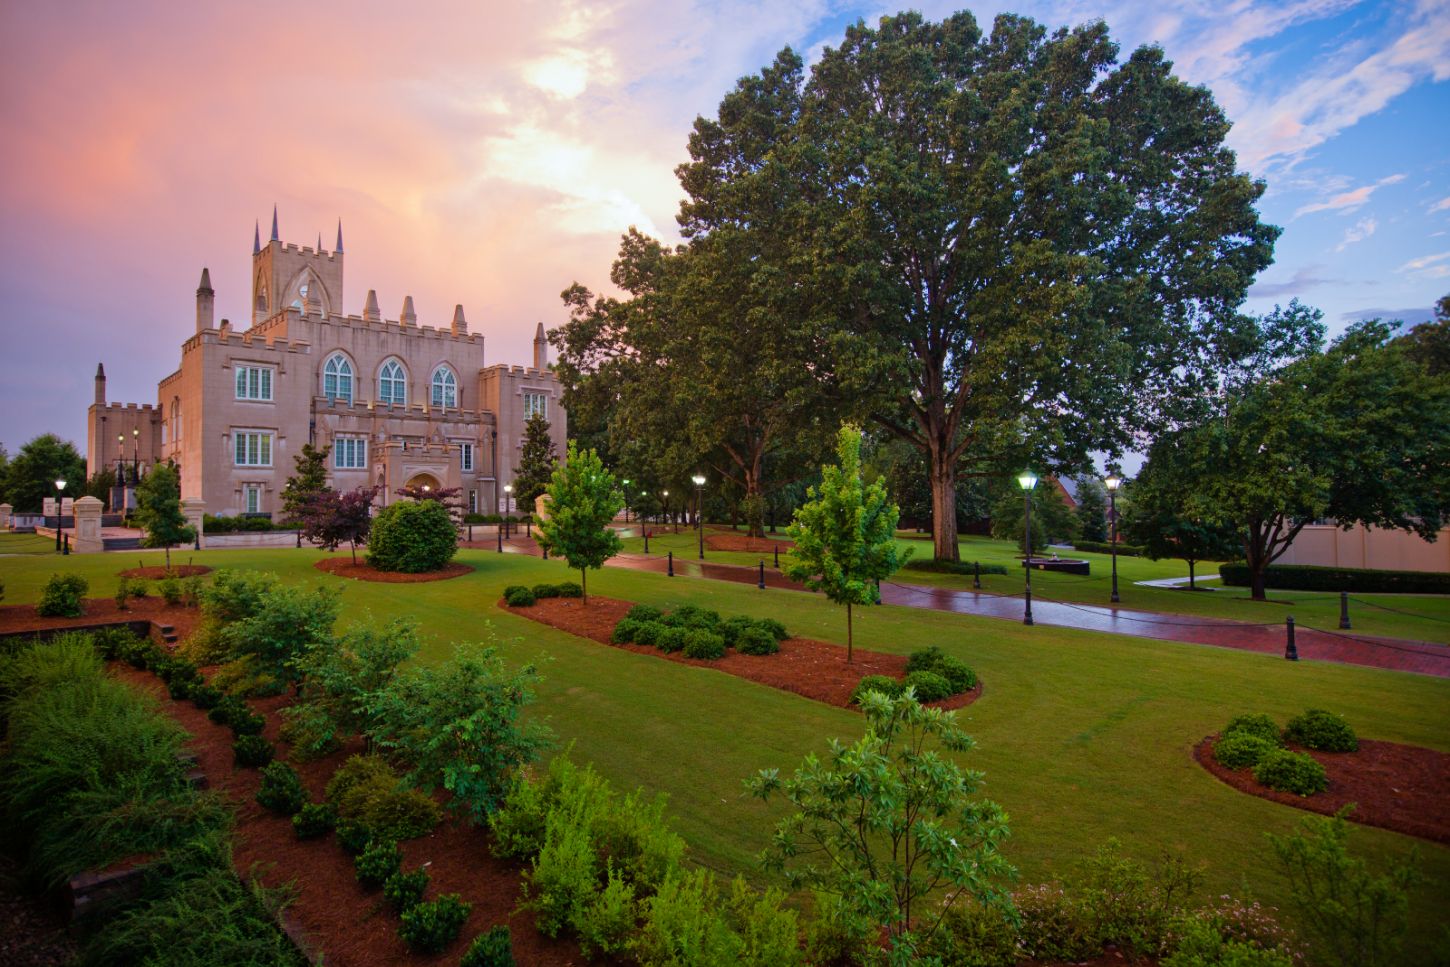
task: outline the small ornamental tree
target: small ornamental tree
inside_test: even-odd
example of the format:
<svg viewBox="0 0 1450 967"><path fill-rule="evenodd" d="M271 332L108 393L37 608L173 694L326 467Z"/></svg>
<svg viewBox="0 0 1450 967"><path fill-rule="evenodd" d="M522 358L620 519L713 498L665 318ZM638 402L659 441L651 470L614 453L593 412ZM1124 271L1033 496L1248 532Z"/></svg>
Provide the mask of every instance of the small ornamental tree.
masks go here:
<svg viewBox="0 0 1450 967"><path fill-rule="evenodd" d="M305 505L301 514L302 537L334 552L343 542L350 542L353 563L357 563L356 550L359 543L366 543L372 522L372 505L380 487L360 487L345 494L329 489L313 496Z"/></svg>
<svg viewBox="0 0 1450 967"><path fill-rule="evenodd" d="M911 693L893 697L869 690L860 701L868 726L864 736L849 747L833 739L824 762L811 753L790 778L782 779L777 769L766 769L745 783L749 792L766 801L779 793L795 810L779 823L762 860L768 870L784 872L793 887L808 886L833 899L852 922L851 933L867 937L884 927L897 949L922 943L935 932L953 905L967 898L1006 906L1008 894L996 884L1016 874L999 850L1009 831L1005 814L994 801L969 799L981 783L982 773L961 768L951 755L969 751L975 742L957 725L955 713L922 706Z"/></svg>
<svg viewBox="0 0 1450 967"><path fill-rule="evenodd" d="M195 532L187 523L181 509L178 473L172 464L159 464L154 466L136 491L137 509L134 515L137 523L145 532L142 542L144 547L165 549L167 570L170 570L170 546L195 540Z"/></svg>
<svg viewBox="0 0 1450 967"><path fill-rule="evenodd" d="M429 499L420 501L400 500L383 509L373 520L368 540L368 562L378 570L417 573L443 569L457 552L457 532L447 509L438 501Z"/></svg>
<svg viewBox="0 0 1450 967"><path fill-rule="evenodd" d="M1197 562L1232 560L1242 552L1238 534L1229 522L1199 516L1189 509L1193 480L1191 469L1175 458L1172 439L1166 437L1150 450L1150 457L1139 476L1131 485L1131 500L1120 529L1131 542L1142 546L1150 559L1176 558L1184 560L1189 569L1189 588L1194 589Z"/></svg>
<svg viewBox="0 0 1450 967"><path fill-rule="evenodd" d="M863 479L860 460L861 430L846 425L839 431L838 448L839 465L822 467L822 484L807 491L808 502L798 509L786 533L796 546L781 570L791 579L804 583L809 589L823 591L829 600L846 606L848 634L847 664L853 661L853 606L879 603L879 581L896 572L905 559L896 548L894 533L899 513L897 506L889 501L880 479L867 486Z"/></svg>
<svg viewBox="0 0 1450 967"><path fill-rule="evenodd" d="M527 513L534 513L536 499L547 491L557 460L556 452L550 433L550 423L541 415L536 413L526 422L519 463L514 482L514 493L519 506Z"/></svg>
<svg viewBox="0 0 1450 967"><path fill-rule="evenodd" d="M330 446L316 447L310 443L303 445L301 452L293 458L296 472L287 480L282 492L283 519L287 521L300 521L306 513L307 507L312 499L328 490L326 462L331 450Z"/></svg>
<svg viewBox="0 0 1450 967"><path fill-rule="evenodd" d="M548 519L539 522L536 531L540 545L549 552L563 557L571 568L580 570L583 603L587 605L587 569L599 569L606 560L622 550L622 541L608 526L624 505L618 485L612 474L605 470L596 452L590 448L580 453L571 440L566 462L554 470L547 492L550 498Z"/></svg>
<svg viewBox="0 0 1450 967"><path fill-rule="evenodd" d="M1110 537L1108 514L1108 504L1101 484L1091 478L1079 478L1078 483L1076 515L1078 526L1078 537L1083 540L1102 543L1108 541Z"/></svg>

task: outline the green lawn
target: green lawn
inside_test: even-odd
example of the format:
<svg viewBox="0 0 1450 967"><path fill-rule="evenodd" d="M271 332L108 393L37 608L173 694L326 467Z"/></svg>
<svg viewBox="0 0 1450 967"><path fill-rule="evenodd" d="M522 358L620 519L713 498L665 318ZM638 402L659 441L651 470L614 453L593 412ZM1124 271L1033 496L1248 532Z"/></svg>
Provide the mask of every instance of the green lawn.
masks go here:
<svg viewBox="0 0 1450 967"><path fill-rule="evenodd" d="M1201 770L1190 759L1191 746L1239 711L1266 711L1281 719L1312 705L1342 712L1363 736L1450 750L1450 681L1357 667L1286 661L1250 653L897 608L859 611L855 630L859 646L898 653L933 643L969 662L983 676L984 696L959 715L979 744L965 761L986 774L985 792L1007 807L1013 831L1008 853L1029 882L1072 868L1111 835L1143 859L1169 848L1207 864L1209 891L1245 894L1283 907L1286 890L1266 858L1264 831L1288 832L1305 813L1232 791ZM345 582L344 621L412 615L432 638L421 660L437 660L453 641L497 638L511 659L540 662L545 679L536 709L578 760L591 762L618 786L668 792L674 821L700 862L722 871L755 874L752 857L766 844L773 810L741 796L741 780L759 767L796 765L806 752L824 750L827 738L859 735L860 716L714 672L602 647L496 609L504 584L563 580L568 574L559 562L465 550L458 558L478 569L464 578L438 583L391 585ZM669 607L688 601L730 612L779 617L795 634L843 642L844 615L819 596L621 570L590 574L593 592ZM1418 847L1427 881L1413 906L1415 952L1421 959L1450 901L1450 849L1379 830L1356 827L1352 843L1377 864ZM93 596L113 593L117 570L134 565L134 555L74 556L62 559L0 558L7 603L34 601L51 570L75 571L90 578ZM310 566L320 555L307 549L182 553L178 561L274 570L294 581L335 582Z"/></svg>
<svg viewBox="0 0 1450 967"><path fill-rule="evenodd" d="M1269 591L1269 602L1252 602L1246 588L1220 588L1216 563L1199 563L1196 570L1204 585L1218 590L1203 592L1138 586L1136 581L1188 576L1185 562L1118 556L1120 607L1145 611L1226 618L1248 622L1281 622L1291 613L1299 626L1338 631L1339 595L1322 592ZM1352 633L1411 639L1450 644L1450 595L1414 595L1354 594L1350 603ZM1111 555L1071 552L1065 554L1091 562L1090 577L1035 571L1032 578L1034 598L1106 606L1110 605ZM1025 585L1018 551L1011 542L968 536L959 541L962 561L1006 566L1008 575L983 575L982 582L984 593L1019 594ZM697 535L688 529L677 535L661 527L650 541L651 554L662 555L671 550L682 567L698 559ZM971 590L972 577L919 571L908 566L891 579L898 582ZM707 551L707 560L719 563L774 566L772 554ZM930 539L915 539L904 532L898 543L902 550L911 550L913 560L926 561L933 555ZM634 536L625 540L626 552L642 553L643 539Z"/></svg>
<svg viewBox="0 0 1450 967"><path fill-rule="evenodd" d="M13 555L18 554L31 555L52 554L56 553L54 538L34 533L14 533L0 532L0 555Z"/></svg>

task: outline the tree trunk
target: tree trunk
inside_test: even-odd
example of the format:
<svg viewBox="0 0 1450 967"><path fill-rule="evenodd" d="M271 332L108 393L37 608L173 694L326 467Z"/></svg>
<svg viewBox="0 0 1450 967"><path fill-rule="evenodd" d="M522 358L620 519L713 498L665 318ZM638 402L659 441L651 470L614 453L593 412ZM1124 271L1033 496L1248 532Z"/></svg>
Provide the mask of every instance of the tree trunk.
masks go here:
<svg viewBox="0 0 1450 967"><path fill-rule="evenodd" d="M956 471L954 458L948 449L943 449L936 440L931 440L929 457L932 504L934 558L939 561L960 561L955 500Z"/></svg>
<svg viewBox="0 0 1450 967"><path fill-rule="evenodd" d="M587 568L581 568L581 588L582 604L587 606Z"/></svg>
<svg viewBox="0 0 1450 967"><path fill-rule="evenodd" d="M848 601L846 605L848 622L848 651L847 664L853 663L853 622L852 605Z"/></svg>
<svg viewBox="0 0 1450 967"><path fill-rule="evenodd" d="M354 540L350 542L351 549L352 563L356 566L356 541Z"/></svg>

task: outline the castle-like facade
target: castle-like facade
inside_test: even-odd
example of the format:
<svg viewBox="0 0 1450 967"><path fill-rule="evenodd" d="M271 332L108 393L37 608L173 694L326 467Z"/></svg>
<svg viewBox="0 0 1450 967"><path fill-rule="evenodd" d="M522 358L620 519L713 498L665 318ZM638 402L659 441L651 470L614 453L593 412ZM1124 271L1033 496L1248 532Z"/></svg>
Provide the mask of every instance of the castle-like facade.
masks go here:
<svg viewBox="0 0 1450 967"><path fill-rule="evenodd" d="M121 463L172 461L180 468L182 499L204 501L207 514L280 514L282 490L304 443L332 447L327 462L333 488L381 485L379 503L390 502L399 487L460 488L464 508L485 513L503 511L504 486L514 478L526 420L536 412L548 419L557 452L564 452L567 427L560 383L547 366L548 349L541 323L536 328L532 366L485 365L484 335L469 332L461 304L446 327L420 326L409 295L396 321L382 318L375 291L369 291L361 315L344 315L342 230L332 252L280 242L275 211L270 241L254 235L250 326L236 331L226 319L214 323L215 294L205 267L196 292L196 333L182 344L180 368L159 381L156 405L106 403L104 368L97 368L95 401L88 411L88 473Z"/></svg>

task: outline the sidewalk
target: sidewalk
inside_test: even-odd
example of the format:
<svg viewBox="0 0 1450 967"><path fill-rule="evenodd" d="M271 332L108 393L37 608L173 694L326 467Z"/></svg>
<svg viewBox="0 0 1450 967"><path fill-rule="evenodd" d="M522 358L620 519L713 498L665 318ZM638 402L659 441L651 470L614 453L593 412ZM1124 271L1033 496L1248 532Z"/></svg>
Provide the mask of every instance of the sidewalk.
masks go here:
<svg viewBox="0 0 1450 967"><path fill-rule="evenodd" d="M1224 619L1168 614L1051 601L1034 595L1033 614L1035 624L1238 649L1283 656L1286 644L1285 622L1252 624ZM1427 642L1362 636L1348 633L1299 627L1296 632L1296 646L1300 659L1351 664L1450 678L1450 647ZM881 583L882 603L1022 622L1024 605L1021 595L1006 596L890 582ZM675 558L674 575L757 585L762 577L760 568ZM668 558L658 555L623 554L609 560L608 566L660 573L667 572ZM805 590L768 566L763 573L766 588ZM504 542L507 552L538 555L537 545L524 537Z"/></svg>

